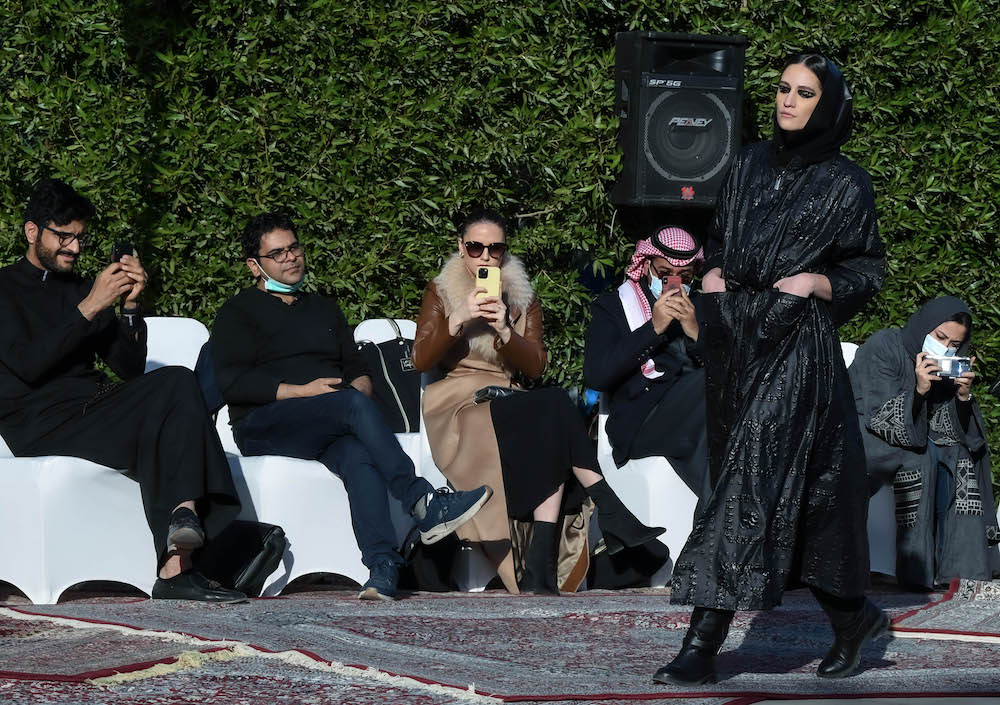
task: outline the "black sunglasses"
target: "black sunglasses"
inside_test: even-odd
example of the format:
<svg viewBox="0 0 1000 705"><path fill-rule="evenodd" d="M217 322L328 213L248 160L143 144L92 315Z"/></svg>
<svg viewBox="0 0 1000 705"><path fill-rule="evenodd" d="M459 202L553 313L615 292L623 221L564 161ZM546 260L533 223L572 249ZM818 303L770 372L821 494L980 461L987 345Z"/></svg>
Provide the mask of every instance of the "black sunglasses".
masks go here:
<svg viewBox="0 0 1000 705"><path fill-rule="evenodd" d="M485 249L488 249L490 257L497 259L501 259L505 253L507 249L506 243L494 243L487 245L474 241L464 242L469 257L476 258L480 257Z"/></svg>

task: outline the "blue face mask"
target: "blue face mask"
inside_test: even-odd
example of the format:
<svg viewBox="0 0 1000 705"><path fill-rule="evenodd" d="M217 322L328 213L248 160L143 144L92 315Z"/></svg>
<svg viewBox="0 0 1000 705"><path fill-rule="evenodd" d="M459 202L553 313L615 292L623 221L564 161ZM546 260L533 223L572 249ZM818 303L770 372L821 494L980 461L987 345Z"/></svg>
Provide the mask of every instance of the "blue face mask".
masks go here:
<svg viewBox="0 0 1000 705"><path fill-rule="evenodd" d="M260 265L259 261L253 260L257 263L262 275L265 279L265 290L272 293L287 294L294 294L300 289L304 280L304 277L295 284L287 284L278 281L268 276Z"/></svg>
<svg viewBox="0 0 1000 705"><path fill-rule="evenodd" d="M663 281L650 271L650 281L649 288L654 298L659 298L663 289Z"/></svg>
<svg viewBox="0 0 1000 705"><path fill-rule="evenodd" d="M663 290L663 281L650 271L650 281L649 285L650 291L655 298L659 298ZM681 284L686 294L690 295L691 288L689 284Z"/></svg>

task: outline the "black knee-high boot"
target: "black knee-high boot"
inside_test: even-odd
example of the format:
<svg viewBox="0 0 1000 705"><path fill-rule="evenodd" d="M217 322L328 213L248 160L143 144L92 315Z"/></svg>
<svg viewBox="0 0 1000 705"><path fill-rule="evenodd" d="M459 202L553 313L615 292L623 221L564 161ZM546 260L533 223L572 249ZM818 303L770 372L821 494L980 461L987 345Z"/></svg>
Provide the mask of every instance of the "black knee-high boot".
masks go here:
<svg viewBox="0 0 1000 705"><path fill-rule="evenodd" d="M686 686L699 685L716 682L715 660L728 634L729 628L734 615L734 611L696 607L692 614L689 628L684 638L682 648L671 663L659 669L653 677L654 682Z"/></svg>
<svg viewBox="0 0 1000 705"><path fill-rule="evenodd" d="M522 593L559 595L557 568L558 535L556 523L535 520L533 524L532 533L525 556L525 569L522 579L520 589Z"/></svg>
<svg viewBox="0 0 1000 705"><path fill-rule="evenodd" d="M839 598L812 586L811 591L830 620L834 635L834 642L817 669L817 675L826 678L840 678L852 675L857 669L860 662L861 650L867 640L877 638L889 629L889 617L865 597L849 598Z"/></svg>
<svg viewBox="0 0 1000 705"><path fill-rule="evenodd" d="M602 479L584 490L592 498L598 509L598 521L609 555L620 552L623 548L639 546L663 534L667 529L660 527L648 527L641 523L623 503L606 481Z"/></svg>

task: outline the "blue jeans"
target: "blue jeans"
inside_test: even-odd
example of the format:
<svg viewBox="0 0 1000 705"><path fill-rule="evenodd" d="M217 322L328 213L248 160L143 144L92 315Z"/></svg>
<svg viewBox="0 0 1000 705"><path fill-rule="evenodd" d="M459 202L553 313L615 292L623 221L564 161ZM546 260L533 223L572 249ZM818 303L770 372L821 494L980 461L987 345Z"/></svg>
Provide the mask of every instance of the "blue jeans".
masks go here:
<svg viewBox="0 0 1000 705"><path fill-rule="evenodd" d="M398 551L388 503L388 493L398 500L407 513L422 496L434 490L427 480L415 476L413 463L401 448L393 432L387 427L374 403L360 391L349 389L306 398L277 401L251 411L234 430L235 440L243 456L280 455L320 461L343 481L349 497L352 522L364 564L369 568L377 562L388 560L398 565L402 562Z"/></svg>
<svg viewBox="0 0 1000 705"><path fill-rule="evenodd" d="M928 439L928 449L931 457L932 467L935 479L935 514L939 517L950 510L955 496L955 483L950 470L944 463L939 462L939 452L935 443Z"/></svg>

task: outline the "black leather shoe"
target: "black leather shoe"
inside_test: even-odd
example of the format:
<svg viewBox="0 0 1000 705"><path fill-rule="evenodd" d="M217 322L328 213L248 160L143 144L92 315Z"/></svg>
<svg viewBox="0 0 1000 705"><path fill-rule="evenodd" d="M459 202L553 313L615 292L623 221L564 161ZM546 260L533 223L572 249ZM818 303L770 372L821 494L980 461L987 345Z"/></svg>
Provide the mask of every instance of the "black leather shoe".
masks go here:
<svg viewBox="0 0 1000 705"><path fill-rule="evenodd" d="M195 513L185 507L181 507L172 512L167 534L167 553L173 553L177 551L192 551L203 546L205 539L205 535L199 519Z"/></svg>
<svg viewBox="0 0 1000 705"><path fill-rule="evenodd" d="M690 627L683 641L682 649L671 663L659 669L653 676L654 682L665 684L685 686L695 686L716 682L715 660L726 638L734 613L730 611L696 607L692 614Z"/></svg>
<svg viewBox="0 0 1000 705"><path fill-rule="evenodd" d="M169 579L157 578L152 589L152 599L192 600L228 604L234 604L248 601L246 595L238 591L227 589L218 583L207 578L196 570L190 570L181 573Z"/></svg>
<svg viewBox="0 0 1000 705"><path fill-rule="evenodd" d="M833 611L823 606L831 620L835 638L834 643L817 669L817 675L824 678L842 678L852 675L859 666L862 648L867 641L878 637L887 632L890 623L888 616L866 598L862 609L852 614Z"/></svg>
<svg viewBox="0 0 1000 705"><path fill-rule="evenodd" d="M598 509L598 521L609 555L613 555L621 551L626 547L636 547L656 538L665 532L665 527L648 527L641 523L625 505L604 479L584 489L593 500Z"/></svg>

